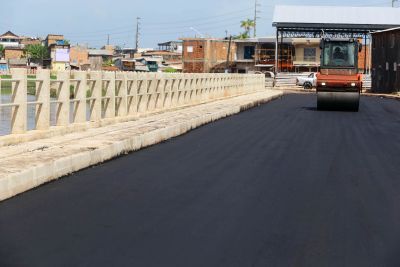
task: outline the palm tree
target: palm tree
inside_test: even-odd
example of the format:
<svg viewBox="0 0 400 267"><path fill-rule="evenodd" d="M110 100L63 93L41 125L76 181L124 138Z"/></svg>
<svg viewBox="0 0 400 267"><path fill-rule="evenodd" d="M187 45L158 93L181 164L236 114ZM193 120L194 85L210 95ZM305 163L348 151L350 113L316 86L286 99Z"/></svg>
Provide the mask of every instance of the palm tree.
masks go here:
<svg viewBox="0 0 400 267"><path fill-rule="evenodd" d="M240 36L242 37L249 38L250 36L250 32L252 27L254 30L255 24L254 20L248 19L247 20L241 21L241 28L244 28L245 32Z"/></svg>

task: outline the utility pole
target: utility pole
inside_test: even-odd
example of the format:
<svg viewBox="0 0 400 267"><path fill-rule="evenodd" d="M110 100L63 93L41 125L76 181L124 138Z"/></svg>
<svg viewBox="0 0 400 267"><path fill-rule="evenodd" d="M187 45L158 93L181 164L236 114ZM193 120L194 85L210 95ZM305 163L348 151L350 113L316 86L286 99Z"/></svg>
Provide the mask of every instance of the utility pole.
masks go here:
<svg viewBox="0 0 400 267"><path fill-rule="evenodd" d="M225 72L228 73L228 71L230 63L230 58L231 48L232 36L229 37L229 42L227 56L226 67Z"/></svg>
<svg viewBox="0 0 400 267"><path fill-rule="evenodd" d="M136 45L135 47L137 52L139 48L139 44L140 30L140 19L142 18L138 17L137 18L136 36Z"/></svg>
<svg viewBox="0 0 400 267"><path fill-rule="evenodd" d="M107 45L110 45L110 35L108 33L107 38Z"/></svg>
<svg viewBox="0 0 400 267"><path fill-rule="evenodd" d="M258 7L262 6L258 3L258 0L255 0L254 21L254 32L253 37L255 38L257 35L257 19L261 17L258 17L258 15L260 12L258 8Z"/></svg>

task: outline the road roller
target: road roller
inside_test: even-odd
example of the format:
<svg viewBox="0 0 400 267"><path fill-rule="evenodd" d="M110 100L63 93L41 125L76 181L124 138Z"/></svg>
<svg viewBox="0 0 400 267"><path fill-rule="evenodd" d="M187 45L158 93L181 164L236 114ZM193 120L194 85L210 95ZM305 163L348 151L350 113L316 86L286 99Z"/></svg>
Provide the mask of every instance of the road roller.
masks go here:
<svg viewBox="0 0 400 267"><path fill-rule="evenodd" d="M317 93L317 110L345 110L358 111L363 78L358 68L358 56L362 49L362 44L356 39L335 39L323 38L320 43L321 53L321 62L320 71L317 75L317 85L316 89Z"/></svg>

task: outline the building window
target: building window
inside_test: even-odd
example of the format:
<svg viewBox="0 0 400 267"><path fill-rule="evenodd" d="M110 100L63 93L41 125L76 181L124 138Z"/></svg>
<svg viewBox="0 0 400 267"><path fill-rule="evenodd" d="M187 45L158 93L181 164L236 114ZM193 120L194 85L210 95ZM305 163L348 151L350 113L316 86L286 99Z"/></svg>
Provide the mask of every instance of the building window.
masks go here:
<svg viewBox="0 0 400 267"><path fill-rule="evenodd" d="M310 61L308 62L316 61L316 48L304 48L304 61Z"/></svg>
<svg viewBox="0 0 400 267"><path fill-rule="evenodd" d="M189 53L193 53L193 46L188 46L187 49L188 54Z"/></svg>
<svg viewBox="0 0 400 267"><path fill-rule="evenodd" d="M255 47L253 46L245 46L244 49L244 59L248 59L246 60L253 59L254 57L255 51Z"/></svg>

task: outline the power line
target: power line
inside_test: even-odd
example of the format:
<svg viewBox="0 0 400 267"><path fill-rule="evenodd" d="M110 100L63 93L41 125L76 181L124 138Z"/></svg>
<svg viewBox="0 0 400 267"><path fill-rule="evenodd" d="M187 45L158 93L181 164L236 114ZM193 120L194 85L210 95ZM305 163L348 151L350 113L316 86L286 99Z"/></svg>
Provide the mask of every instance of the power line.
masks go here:
<svg viewBox="0 0 400 267"><path fill-rule="evenodd" d="M212 16L203 17L199 17L191 19L183 20L174 20L162 21L150 23L146 23L147 26L160 27L160 26L167 27L173 27L171 26L166 26L169 25L177 24L181 25L183 23L193 23L197 21L211 20L216 19L220 19L221 17L225 17L231 15L241 13L245 13L243 12L251 10L254 8L250 8L246 9L242 9L237 11L221 13L216 14ZM65 35L72 34L76 36L79 35L85 35L95 33L106 33L114 31L131 29L134 24L127 24L116 27L110 28L105 28L101 30L95 31L80 32L79 34L76 34L76 32L64 32Z"/></svg>
<svg viewBox="0 0 400 267"><path fill-rule="evenodd" d="M240 17L236 17L233 19L229 19L223 20L216 22L207 22L196 24L192 26L190 25L182 26L175 28L172 32L172 29L167 30L166 28L154 29L147 30L147 28L143 27L143 23L140 23L141 27L140 28L141 31L146 30L146 35L157 34L173 34L181 32L187 32L190 27L195 27L201 30L214 29L223 28L221 27L236 25L240 24L236 21L240 21ZM68 35L68 38L78 39L79 40L84 39L86 40L95 38L87 38L89 37L99 37L104 35L102 34L91 34L93 35L78 36L74 36ZM122 35L126 36L127 33L132 33L132 30L128 30L126 31L112 32L112 36L120 36ZM248 16L242 16L243 19Z"/></svg>

